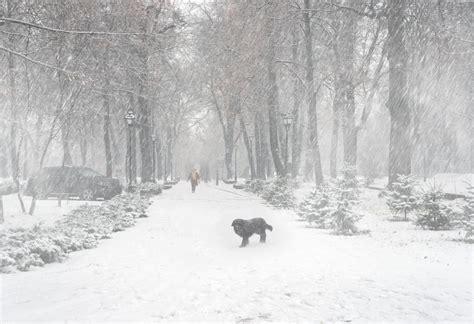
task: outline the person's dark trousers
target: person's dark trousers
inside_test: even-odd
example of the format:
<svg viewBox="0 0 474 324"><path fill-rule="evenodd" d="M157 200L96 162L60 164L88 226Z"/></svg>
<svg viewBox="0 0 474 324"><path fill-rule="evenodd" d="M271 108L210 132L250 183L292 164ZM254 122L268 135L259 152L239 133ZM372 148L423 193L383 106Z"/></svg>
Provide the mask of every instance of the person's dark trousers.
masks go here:
<svg viewBox="0 0 474 324"><path fill-rule="evenodd" d="M194 182L191 182L192 189L192 193L195 193L196 185Z"/></svg>

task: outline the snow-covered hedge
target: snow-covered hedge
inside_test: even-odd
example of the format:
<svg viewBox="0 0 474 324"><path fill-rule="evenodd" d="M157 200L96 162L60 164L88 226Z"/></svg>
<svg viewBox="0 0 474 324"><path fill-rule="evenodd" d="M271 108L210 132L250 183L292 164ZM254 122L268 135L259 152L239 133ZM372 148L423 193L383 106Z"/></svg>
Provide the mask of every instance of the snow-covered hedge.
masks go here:
<svg viewBox="0 0 474 324"><path fill-rule="evenodd" d="M277 177L270 182L268 186L267 185L261 194L262 198L275 207L283 209L291 209L295 207L296 198L294 194L293 188L288 178L286 177Z"/></svg>
<svg viewBox="0 0 474 324"><path fill-rule="evenodd" d="M0 232L0 272L6 273L17 270L26 271L33 266L42 266L48 263L59 262L65 259L68 253L84 249L88 249L96 247L101 239L110 238L113 232L121 231L136 224L136 218L147 216L146 211L150 203L150 199L136 194L124 193L100 205L84 205L74 210L50 227L45 227L38 225L32 228L9 228Z"/></svg>
<svg viewBox="0 0 474 324"><path fill-rule="evenodd" d="M162 193L163 188L160 184L152 182L144 182L146 183L142 183L138 184L135 188L135 191L143 195L148 195L146 194L153 195L157 195Z"/></svg>
<svg viewBox="0 0 474 324"><path fill-rule="evenodd" d="M265 189L268 184L267 183L265 180L257 179L256 180L252 180L247 183L246 184L245 191L251 192L258 195L261 195Z"/></svg>

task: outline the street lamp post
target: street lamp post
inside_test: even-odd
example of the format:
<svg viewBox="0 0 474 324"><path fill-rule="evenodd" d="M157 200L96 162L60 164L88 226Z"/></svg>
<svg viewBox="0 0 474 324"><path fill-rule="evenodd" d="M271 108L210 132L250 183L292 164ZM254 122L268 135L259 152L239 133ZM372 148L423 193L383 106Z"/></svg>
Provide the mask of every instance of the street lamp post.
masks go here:
<svg viewBox="0 0 474 324"><path fill-rule="evenodd" d="M168 160L167 154L167 150L168 146L165 144L164 146L163 144L164 158L164 169L163 178L163 182L164 184L167 180L167 158Z"/></svg>
<svg viewBox="0 0 474 324"><path fill-rule="evenodd" d="M127 147L128 153L128 185L129 189L131 188L132 184L132 129L136 116L134 112L130 109L124 117L127 123L128 127L128 149Z"/></svg>
<svg viewBox="0 0 474 324"><path fill-rule="evenodd" d="M283 114L283 123L285 127L286 135L285 155L285 177L288 173L288 157L289 153L288 146L288 137L289 129L292 123L293 117L290 113L287 113Z"/></svg>
<svg viewBox="0 0 474 324"><path fill-rule="evenodd" d="M156 182L156 135L154 134L153 133L151 137L152 141L152 172L153 182Z"/></svg>

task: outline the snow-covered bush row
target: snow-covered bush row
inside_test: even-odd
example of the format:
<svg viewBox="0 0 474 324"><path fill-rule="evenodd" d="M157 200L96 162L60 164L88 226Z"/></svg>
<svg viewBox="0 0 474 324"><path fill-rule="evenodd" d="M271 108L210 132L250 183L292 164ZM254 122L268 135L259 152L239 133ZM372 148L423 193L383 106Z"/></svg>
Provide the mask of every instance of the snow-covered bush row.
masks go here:
<svg viewBox="0 0 474 324"><path fill-rule="evenodd" d="M266 186L268 185L266 181L264 180L258 179L250 181L246 184L245 191L251 192L258 195L261 195Z"/></svg>
<svg viewBox="0 0 474 324"><path fill-rule="evenodd" d="M269 203L275 207L283 209L291 209L295 207L296 198L294 194L293 187L288 178L284 177L278 177L271 180L266 181L260 180L253 180L247 184L245 190L256 194L260 196L264 199Z"/></svg>
<svg viewBox="0 0 474 324"><path fill-rule="evenodd" d="M138 184L135 188L135 191L143 195L145 194L156 195L161 194L163 189L161 185L157 183L151 182L144 182L146 183L142 183Z"/></svg>
<svg viewBox="0 0 474 324"><path fill-rule="evenodd" d="M291 209L295 207L296 198L294 194L293 188L288 178L286 177L278 177L269 182L268 186L266 186L261 194L262 198L275 207L283 209Z"/></svg>
<svg viewBox="0 0 474 324"><path fill-rule="evenodd" d="M316 187L304 200L297 208L297 214L303 219L309 222L310 226L314 226L318 228L333 228L336 234L350 235L358 233L356 223L362 216L358 214L353 210L353 206L357 204L360 193L359 186L359 182L356 177L354 168L345 167L341 176L331 183Z"/></svg>
<svg viewBox="0 0 474 324"><path fill-rule="evenodd" d="M8 228L0 232L0 272L6 273L16 270L26 271L33 266L42 266L48 263L59 262L65 259L67 254L73 251L97 247L99 240L109 238L113 232L121 231L134 225L137 218L147 216L146 211L150 203L149 199L138 194L125 193L99 205L84 205L74 210L50 227L38 225L32 228Z"/></svg>

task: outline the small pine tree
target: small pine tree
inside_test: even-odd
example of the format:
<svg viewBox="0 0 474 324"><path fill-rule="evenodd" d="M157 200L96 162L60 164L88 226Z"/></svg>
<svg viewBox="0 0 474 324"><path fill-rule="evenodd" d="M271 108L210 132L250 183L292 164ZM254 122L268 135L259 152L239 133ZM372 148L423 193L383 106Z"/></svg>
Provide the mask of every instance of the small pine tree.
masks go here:
<svg viewBox="0 0 474 324"><path fill-rule="evenodd" d="M318 186L310 193L298 207L297 212L299 216L309 222L310 226L314 225L318 228L325 228L329 225L328 222L328 215L332 214L334 207L332 203L331 198L333 191L327 186Z"/></svg>
<svg viewBox="0 0 474 324"><path fill-rule="evenodd" d="M290 184L287 177L277 177L270 185L263 190L262 197L272 205L278 208L289 209L294 208L296 199L294 194L293 189Z"/></svg>
<svg viewBox="0 0 474 324"><path fill-rule="evenodd" d="M451 228L451 219L454 212L450 207L446 205L441 202L445 195L439 187L433 187L428 191L423 194L422 199L420 206L421 211L418 216L416 223L419 226L433 230L447 229Z"/></svg>
<svg viewBox="0 0 474 324"><path fill-rule="evenodd" d="M465 240L465 241L470 242L474 242L474 186L472 186L467 189L469 189L469 193L467 197L466 198L466 204L463 209L463 216L461 219L461 223L466 231Z"/></svg>
<svg viewBox="0 0 474 324"><path fill-rule="evenodd" d="M335 229L336 234L349 235L357 234L358 230L356 224L362 216L356 213L353 209L354 206L359 203L360 190L359 188L360 184L356 176L356 169L351 166L345 166L342 171L342 176L335 181L335 185L332 196L333 196L333 209L329 215L331 224L331 227Z"/></svg>
<svg viewBox="0 0 474 324"><path fill-rule="evenodd" d="M358 230L355 224L359 219L360 221L361 216L353 211L353 203L347 199L343 198L346 193L342 191L339 194L339 199L337 203L337 207L332 214L332 226L337 234L347 235L351 235L356 234Z"/></svg>
<svg viewBox="0 0 474 324"><path fill-rule="evenodd" d="M264 191L266 184L267 183L263 180L259 179L255 179L246 184L244 190L259 195Z"/></svg>
<svg viewBox="0 0 474 324"><path fill-rule="evenodd" d="M351 166L345 166L342 171L342 177L339 177L336 181L336 186L334 196L336 199L336 207L332 215L332 226L335 230L337 234L348 235L356 234L358 230L355 224L362 217L353 210L354 205L359 203L360 190L359 189L360 184L356 176L356 169Z"/></svg>
<svg viewBox="0 0 474 324"><path fill-rule="evenodd" d="M342 199L347 199L349 203L354 205L358 203L358 201L360 194L360 184L356 176L356 171L355 167L351 166L345 166L342 170L342 176L337 178L335 182L336 187Z"/></svg>
<svg viewBox="0 0 474 324"><path fill-rule="evenodd" d="M386 191L385 195L387 198L387 204L392 212L396 214L403 213L405 222L407 219L407 214L414 210L418 207L419 201L418 197L415 190L416 180L412 176L408 175L397 175L397 179L392 185L391 190Z"/></svg>

